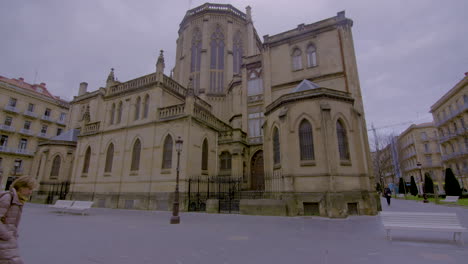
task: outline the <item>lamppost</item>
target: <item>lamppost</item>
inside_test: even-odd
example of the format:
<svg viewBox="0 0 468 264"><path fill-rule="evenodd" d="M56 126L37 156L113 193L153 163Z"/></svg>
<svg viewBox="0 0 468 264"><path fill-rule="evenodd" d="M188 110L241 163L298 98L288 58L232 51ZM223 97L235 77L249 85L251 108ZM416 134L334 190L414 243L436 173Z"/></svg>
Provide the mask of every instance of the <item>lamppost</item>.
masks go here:
<svg viewBox="0 0 468 264"><path fill-rule="evenodd" d="M423 199L424 204L425 203L428 203L429 201L427 200L427 196L425 192L425 181L423 180L422 171L422 164L420 162L416 162L418 163L416 164L419 170L420 174L420 181L422 185L421 185L423 196L424 201Z"/></svg>
<svg viewBox="0 0 468 264"><path fill-rule="evenodd" d="M176 179L175 197L174 199L173 208L173 212L172 216L170 220L170 224L179 224L180 222L179 209L179 174L180 154L182 150L183 141L179 136L175 142L177 155Z"/></svg>

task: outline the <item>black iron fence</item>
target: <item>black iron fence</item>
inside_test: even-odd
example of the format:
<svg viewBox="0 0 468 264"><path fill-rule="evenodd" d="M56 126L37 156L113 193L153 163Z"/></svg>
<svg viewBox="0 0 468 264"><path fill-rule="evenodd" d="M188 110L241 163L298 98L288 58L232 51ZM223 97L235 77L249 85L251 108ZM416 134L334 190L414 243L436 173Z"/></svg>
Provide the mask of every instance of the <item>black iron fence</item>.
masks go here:
<svg viewBox="0 0 468 264"><path fill-rule="evenodd" d="M69 181L57 182L47 182L44 181L40 182L40 187L38 193L38 195L47 195L46 202L47 204L51 204L53 203L55 199L63 200L66 199L66 195L68 194L70 187L70 183Z"/></svg>

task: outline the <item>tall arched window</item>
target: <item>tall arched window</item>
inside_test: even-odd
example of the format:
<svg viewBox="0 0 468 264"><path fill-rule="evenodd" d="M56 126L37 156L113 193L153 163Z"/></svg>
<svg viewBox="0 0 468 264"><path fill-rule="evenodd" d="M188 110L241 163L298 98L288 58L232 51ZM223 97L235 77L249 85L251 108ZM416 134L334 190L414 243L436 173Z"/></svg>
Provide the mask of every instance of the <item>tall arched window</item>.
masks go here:
<svg viewBox="0 0 468 264"><path fill-rule="evenodd" d="M104 172L111 172L112 170L113 160L114 150L114 146L112 142L108 147L106 155L105 168Z"/></svg>
<svg viewBox="0 0 468 264"><path fill-rule="evenodd" d="M134 120L138 120L140 115L140 111L141 99L142 98L138 97L137 98L135 106L135 113Z"/></svg>
<svg viewBox="0 0 468 264"><path fill-rule="evenodd" d="M53 178L58 178L61 164L61 159L59 155L57 155L53 160L52 167L50 175L51 180Z"/></svg>
<svg viewBox="0 0 468 264"><path fill-rule="evenodd" d="M240 70L242 62L242 57L243 53L242 46L241 32L239 30L235 35L233 41L233 73L236 74L240 74Z"/></svg>
<svg viewBox="0 0 468 264"><path fill-rule="evenodd" d="M210 93L222 93L224 84L224 42L224 36L219 25L216 29L211 36L211 40L210 47L211 52L210 75Z"/></svg>
<svg viewBox="0 0 468 264"><path fill-rule="evenodd" d="M203 142L202 149L202 166L201 164L202 170L207 170L208 168L208 145L207 140L206 138Z"/></svg>
<svg viewBox="0 0 468 264"><path fill-rule="evenodd" d="M349 160L350 158L349 148L348 144L347 133L345 128L341 120L338 120L336 124L337 137L338 141L338 146L340 158L342 160Z"/></svg>
<svg viewBox="0 0 468 264"><path fill-rule="evenodd" d="M83 168L82 172L84 173L88 173L89 169L90 159L91 155L91 151L90 147L88 147L85 153Z"/></svg>
<svg viewBox="0 0 468 264"><path fill-rule="evenodd" d="M200 89L200 75L201 59L202 39L201 32L197 29L195 29L193 33L192 39L191 54L191 74L193 85L192 83L195 94L198 94Z"/></svg>
<svg viewBox="0 0 468 264"><path fill-rule="evenodd" d="M464 103L466 105L468 105L468 95L463 95Z"/></svg>
<svg viewBox="0 0 468 264"><path fill-rule="evenodd" d="M119 102L117 110L117 122L115 123L120 123L121 121L122 116L123 106L122 102Z"/></svg>
<svg viewBox="0 0 468 264"><path fill-rule="evenodd" d="M137 171L139 170L140 156L141 148L141 144L139 139L137 139L134 144L133 147L132 154L131 167L131 171Z"/></svg>
<svg viewBox="0 0 468 264"><path fill-rule="evenodd" d="M311 124L306 120L305 119L301 121L299 128L300 155L301 159L302 160L314 160L315 158L314 154L313 133Z"/></svg>
<svg viewBox="0 0 468 264"><path fill-rule="evenodd" d="M231 154L229 152L225 151L226 152L222 152L220 156L220 170L225 170L223 171L230 170L231 170L232 166L231 165Z"/></svg>
<svg viewBox="0 0 468 264"><path fill-rule="evenodd" d="M169 135L167 135L165 141L164 140L163 157L163 161L162 168L164 169L168 169L172 168L172 158L173 142L172 137Z"/></svg>
<svg viewBox="0 0 468 264"><path fill-rule="evenodd" d="M147 118L149 110L149 95L145 95L144 101L143 114L143 118Z"/></svg>
<svg viewBox="0 0 468 264"><path fill-rule="evenodd" d="M298 70L302 69L302 53L300 49L299 48L295 48L292 54L292 58L293 70Z"/></svg>
<svg viewBox="0 0 468 264"><path fill-rule="evenodd" d="M316 54L316 49L314 45L312 44L310 44L307 48L306 52L307 54L307 61L308 67L313 67L317 65Z"/></svg>
<svg viewBox="0 0 468 264"><path fill-rule="evenodd" d="M111 108L110 119L110 123L111 125L114 124L115 112L115 103L113 103Z"/></svg>
<svg viewBox="0 0 468 264"><path fill-rule="evenodd" d="M274 164L280 164L281 160L280 159L280 145L279 136L279 132L277 127L275 127L273 133L273 154Z"/></svg>

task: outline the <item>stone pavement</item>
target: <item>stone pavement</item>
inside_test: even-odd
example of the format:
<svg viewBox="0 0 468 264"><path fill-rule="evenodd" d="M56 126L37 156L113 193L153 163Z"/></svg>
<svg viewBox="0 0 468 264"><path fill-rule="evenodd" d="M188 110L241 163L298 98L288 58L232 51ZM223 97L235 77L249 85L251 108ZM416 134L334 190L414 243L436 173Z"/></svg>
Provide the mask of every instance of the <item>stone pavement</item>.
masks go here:
<svg viewBox="0 0 468 264"><path fill-rule="evenodd" d="M175 264L198 263L209 264L266 263L270 264L281 263L359 263L398 264L467 263L468 255L468 235L464 234L465 246L451 242L452 234L447 232L392 231L394 241L387 241L379 218L374 216L353 216L346 219L329 219L318 217L274 217L218 214L188 213L181 213L181 225L169 225L170 212L122 210L93 208L88 216L57 213L43 205L29 204L24 207L22 222L20 228L20 249L26 264L93 264L97 263L116 264ZM402 211L456 212L465 227L468 227L468 209L430 204L420 202L392 199L391 208L382 200L383 210Z"/></svg>

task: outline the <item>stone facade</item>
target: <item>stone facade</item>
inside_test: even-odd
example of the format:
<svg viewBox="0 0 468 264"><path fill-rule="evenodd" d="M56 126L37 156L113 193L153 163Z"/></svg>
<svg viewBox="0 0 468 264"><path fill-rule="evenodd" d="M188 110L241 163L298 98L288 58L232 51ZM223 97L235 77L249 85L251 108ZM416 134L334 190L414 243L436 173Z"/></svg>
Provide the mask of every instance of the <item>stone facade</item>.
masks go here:
<svg viewBox="0 0 468 264"><path fill-rule="evenodd" d="M2 190L9 186L15 177L26 175L37 177L39 176L32 169L33 158L39 142L47 139L65 131L69 106L68 102L64 101L59 98L52 95L47 89L45 83L37 84L30 84L25 82L23 78L13 79L0 76L0 142L0 184Z"/></svg>
<svg viewBox="0 0 468 264"><path fill-rule="evenodd" d="M230 5L218 4L205 4L188 11L180 24L175 67L169 76L164 74L164 58L162 50L157 60L155 72L126 82L116 82L114 70L110 72L105 86L89 93L85 83L80 84L80 92L71 103L69 129L80 129L70 173L65 178L72 180L68 195L70 199L94 200L101 207L168 210L172 205L178 167L180 174L181 210L188 210L189 179L193 177L204 178L242 178L238 191L247 194L239 201L240 212L247 214L286 215L293 216L313 213L329 217L345 217L350 214L376 214L381 205L375 190L364 113L351 30L352 22L342 11L334 17L310 24L302 24L291 30L273 36L265 35L261 41L253 25L250 7L244 13ZM207 212L216 212L219 207L215 199L206 199ZM181 152L177 151L175 145L177 139L183 140ZM258 194L263 199L254 199L251 193ZM62 152L70 146L60 146ZM53 142L47 148L50 154ZM39 157L34 163L39 167Z"/></svg>
<svg viewBox="0 0 468 264"><path fill-rule="evenodd" d="M453 172L463 188L468 189L468 101L468 73L465 73L464 78L438 100L431 108L430 112L432 113L438 133L442 154L442 160L444 168L451 168Z"/></svg>

